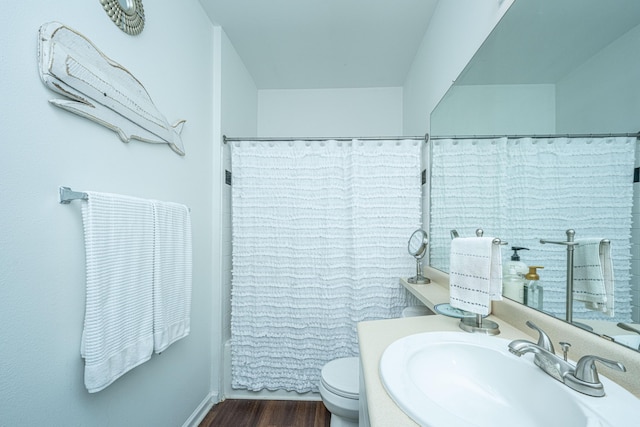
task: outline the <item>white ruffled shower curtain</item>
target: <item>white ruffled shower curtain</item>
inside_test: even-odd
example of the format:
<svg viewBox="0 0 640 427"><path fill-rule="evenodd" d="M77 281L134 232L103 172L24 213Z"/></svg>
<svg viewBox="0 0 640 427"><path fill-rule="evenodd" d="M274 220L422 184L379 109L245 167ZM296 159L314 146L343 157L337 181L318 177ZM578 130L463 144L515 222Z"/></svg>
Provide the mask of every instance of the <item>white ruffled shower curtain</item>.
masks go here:
<svg viewBox="0 0 640 427"><path fill-rule="evenodd" d="M415 261L407 252L407 239L421 224L420 154L422 142L413 140L369 141L253 141L231 142L233 176L232 195L232 230L233 256L231 344L232 387L256 391L260 390L317 391L322 366L334 358L358 355L356 323L365 320L398 317L408 302L413 300L399 284L398 278L415 272Z"/></svg>
<svg viewBox="0 0 640 427"><path fill-rule="evenodd" d="M431 263L448 270L450 229L457 229L461 236L473 236L476 228L483 228L486 235L495 235L509 242L509 247L503 247L503 263L510 258L512 245L530 248L519 253L525 264L545 266L539 272L544 290L544 310L564 318L566 283L566 247L539 243L539 239L566 240L566 229L575 229L577 238L607 238L611 240L615 282L615 320L631 321L630 246L633 193L633 173L636 144L636 137L592 138L446 139L432 141L431 248ZM587 310L583 304L574 303L574 318L613 320L602 313Z"/></svg>

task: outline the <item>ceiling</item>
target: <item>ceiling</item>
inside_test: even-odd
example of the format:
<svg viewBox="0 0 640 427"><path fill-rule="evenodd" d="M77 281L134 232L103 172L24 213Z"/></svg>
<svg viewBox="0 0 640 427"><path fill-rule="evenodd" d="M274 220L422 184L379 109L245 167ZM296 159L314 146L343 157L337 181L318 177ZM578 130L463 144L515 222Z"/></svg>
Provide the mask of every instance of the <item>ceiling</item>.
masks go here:
<svg viewBox="0 0 640 427"><path fill-rule="evenodd" d="M438 0L199 0L212 22L221 26L252 76L258 89L303 89L393 87L402 86L424 35Z"/></svg>
<svg viewBox="0 0 640 427"><path fill-rule="evenodd" d="M516 0L470 62L455 83L468 85L477 84L553 84L558 82L599 51L631 29L640 24L640 0L616 0L612 1L590 0Z"/></svg>

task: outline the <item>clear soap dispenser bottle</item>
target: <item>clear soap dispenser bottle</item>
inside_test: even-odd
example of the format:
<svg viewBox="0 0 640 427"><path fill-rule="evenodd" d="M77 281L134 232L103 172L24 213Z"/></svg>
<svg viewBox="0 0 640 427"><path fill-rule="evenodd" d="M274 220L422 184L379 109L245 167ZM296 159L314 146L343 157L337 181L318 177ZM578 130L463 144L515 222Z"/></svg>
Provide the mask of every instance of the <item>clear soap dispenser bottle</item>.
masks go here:
<svg viewBox="0 0 640 427"><path fill-rule="evenodd" d="M510 260L503 264L503 277L502 281L503 291L503 295L518 302L525 304L527 296L525 275L528 271L527 265L521 261L518 252L520 250L528 250L528 248L514 246L510 248L513 250Z"/></svg>
<svg viewBox="0 0 640 427"><path fill-rule="evenodd" d="M543 310L543 288L539 282L539 276L536 270L545 268L541 266L529 266L529 272L525 276L526 283L528 283L527 290L526 304L531 307L539 310Z"/></svg>
<svg viewBox="0 0 640 427"><path fill-rule="evenodd" d="M502 294L506 297L520 303L524 303L524 285L525 283L523 277L517 273L516 267L515 265L511 265L506 275L503 276L502 287Z"/></svg>
<svg viewBox="0 0 640 427"><path fill-rule="evenodd" d="M518 251L523 250L528 250L528 248L512 246L511 249L513 252L509 261L506 262L503 267L503 277L508 276L510 272L511 267L514 267L516 274L520 276L524 280L524 275L528 273L528 268L526 264L520 260L520 257Z"/></svg>

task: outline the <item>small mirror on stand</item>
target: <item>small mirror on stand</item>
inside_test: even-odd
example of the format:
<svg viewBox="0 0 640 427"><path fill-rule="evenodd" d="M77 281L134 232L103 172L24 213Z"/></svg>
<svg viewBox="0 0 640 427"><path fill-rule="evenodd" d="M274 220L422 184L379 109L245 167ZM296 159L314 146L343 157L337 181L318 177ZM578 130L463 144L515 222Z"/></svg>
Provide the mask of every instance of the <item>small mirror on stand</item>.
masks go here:
<svg viewBox="0 0 640 427"><path fill-rule="evenodd" d="M426 255L428 242L428 238L427 234L424 230L420 229L414 232L411 236L408 243L408 251L416 260L416 276L408 279L408 282L412 284L426 284L430 283L430 280L422 275L421 266L421 260Z"/></svg>

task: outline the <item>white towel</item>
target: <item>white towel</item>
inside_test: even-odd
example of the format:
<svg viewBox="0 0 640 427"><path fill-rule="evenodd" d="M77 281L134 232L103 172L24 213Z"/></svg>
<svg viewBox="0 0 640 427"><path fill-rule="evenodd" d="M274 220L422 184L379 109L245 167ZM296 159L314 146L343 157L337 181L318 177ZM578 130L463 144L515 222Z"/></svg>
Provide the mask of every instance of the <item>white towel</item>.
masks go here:
<svg viewBox="0 0 640 427"><path fill-rule="evenodd" d="M157 353L164 351L167 347L176 341L187 336L190 331L190 317L192 278L192 237L191 222L189 210L186 206L175 203L154 201L155 225L154 293L153 297L154 317L154 348Z"/></svg>
<svg viewBox="0 0 640 427"><path fill-rule="evenodd" d="M88 192L88 200L82 207L86 254L86 304L81 353L85 360L85 386L90 393L100 391L128 371L149 359L153 351L153 308L152 304L154 257L154 210L151 201L112 194Z"/></svg>
<svg viewBox="0 0 640 427"><path fill-rule="evenodd" d="M603 243L601 238L576 239L577 244L574 250L574 282L573 291L575 300L585 302L585 308L602 312L614 316L614 282L610 243Z"/></svg>
<svg viewBox="0 0 640 427"><path fill-rule="evenodd" d="M487 315L491 313L491 300L502 300L502 278L501 274L502 268L500 245L493 244L494 237L474 237L472 238L455 238L451 240L450 261L450 302L451 306L478 314Z"/></svg>

